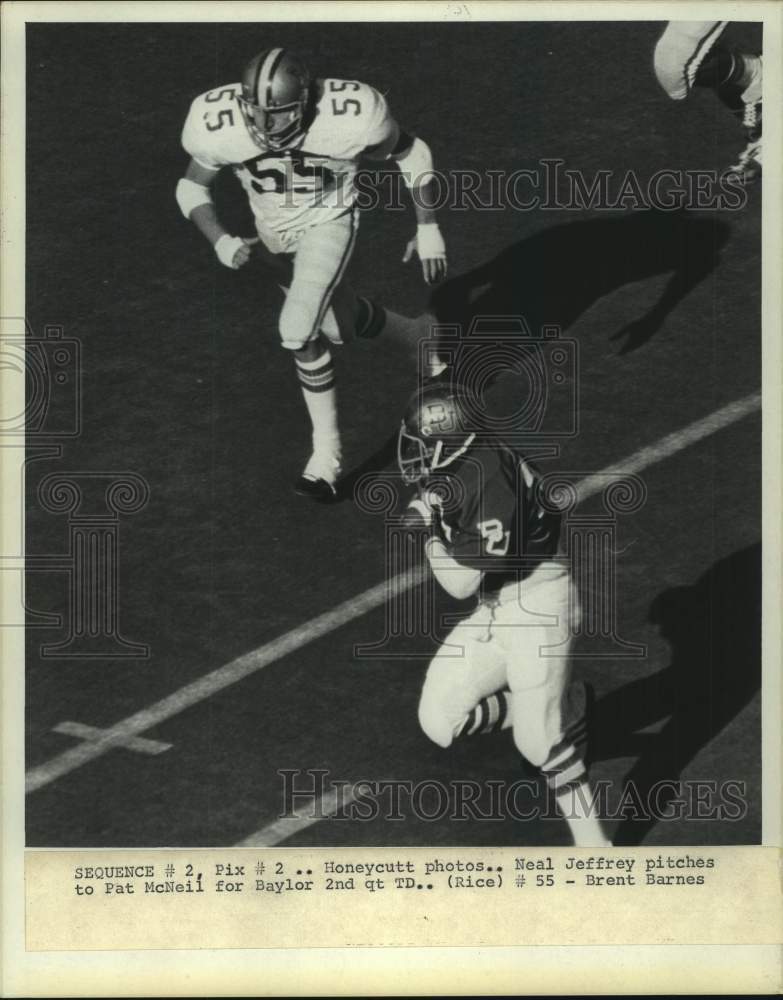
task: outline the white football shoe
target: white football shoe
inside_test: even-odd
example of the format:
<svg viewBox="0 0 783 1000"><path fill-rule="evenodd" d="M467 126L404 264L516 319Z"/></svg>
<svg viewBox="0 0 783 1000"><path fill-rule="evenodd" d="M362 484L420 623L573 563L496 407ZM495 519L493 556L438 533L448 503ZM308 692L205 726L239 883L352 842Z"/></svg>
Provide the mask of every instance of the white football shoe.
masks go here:
<svg viewBox="0 0 783 1000"><path fill-rule="evenodd" d="M762 172L762 94L763 56L753 57L752 70L749 83L741 95L741 121L746 137L746 147L740 154L736 163L729 168L730 172L738 175L744 184L749 184L757 180Z"/></svg>
<svg viewBox="0 0 783 1000"><path fill-rule="evenodd" d="M746 147L740 154L736 163L729 168L729 172L737 175L744 185L751 184L759 178L762 172L762 141L759 137L756 141L749 141Z"/></svg>

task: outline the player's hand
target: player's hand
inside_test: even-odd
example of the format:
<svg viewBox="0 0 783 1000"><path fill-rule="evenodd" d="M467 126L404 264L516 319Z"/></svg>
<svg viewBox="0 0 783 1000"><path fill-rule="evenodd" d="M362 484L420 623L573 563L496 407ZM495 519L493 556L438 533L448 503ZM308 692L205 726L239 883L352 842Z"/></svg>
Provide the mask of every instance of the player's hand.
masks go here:
<svg viewBox="0 0 783 1000"><path fill-rule="evenodd" d="M404 516L405 526L414 530L428 531L438 537L444 538L446 534L442 521L443 509L443 500L435 490L420 490L420 494L408 503Z"/></svg>
<svg viewBox="0 0 783 1000"><path fill-rule="evenodd" d="M432 510L424 498L418 497L411 500L407 506L403 516L404 522L406 527L413 530L428 530L432 527L433 514Z"/></svg>
<svg viewBox="0 0 783 1000"><path fill-rule="evenodd" d="M214 245L215 253L222 264L228 268L237 269L246 264L250 257L254 245L258 242L258 238L246 240L240 237L223 234Z"/></svg>
<svg viewBox="0 0 783 1000"><path fill-rule="evenodd" d="M434 284L442 280L447 272L447 259L445 243L437 223L427 223L418 225L416 235L408 243L402 261L407 264L413 257L414 253L418 255L421 262L423 275L425 282L430 285Z"/></svg>

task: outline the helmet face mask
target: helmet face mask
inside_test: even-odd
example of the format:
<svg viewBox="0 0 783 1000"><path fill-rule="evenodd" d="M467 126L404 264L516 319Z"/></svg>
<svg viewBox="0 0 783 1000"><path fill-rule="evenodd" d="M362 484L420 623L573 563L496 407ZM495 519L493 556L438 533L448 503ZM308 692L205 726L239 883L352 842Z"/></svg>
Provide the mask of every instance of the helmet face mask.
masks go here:
<svg viewBox="0 0 783 1000"><path fill-rule="evenodd" d="M309 99L309 75L303 63L285 50L278 48L259 53L245 68L242 79L242 94L239 101L248 130L258 146L265 150L280 151L296 146L304 138Z"/></svg>
<svg viewBox="0 0 783 1000"><path fill-rule="evenodd" d="M424 481L462 456L473 442L476 436L465 428L466 419L459 399L453 392L437 387L430 387L419 391L412 399L401 425L398 437L398 465L403 481L409 485Z"/></svg>
<svg viewBox="0 0 783 1000"><path fill-rule="evenodd" d="M248 128L257 144L265 149L276 151L292 147L295 139L303 137L302 123L305 112L305 102L295 102L287 106L266 108L240 98Z"/></svg>
<svg viewBox="0 0 783 1000"><path fill-rule="evenodd" d="M409 485L426 480L432 473L432 463L434 455L434 448L428 447L422 439L408 432L405 421L401 425L398 440L398 464L403 481Z"/></svg>

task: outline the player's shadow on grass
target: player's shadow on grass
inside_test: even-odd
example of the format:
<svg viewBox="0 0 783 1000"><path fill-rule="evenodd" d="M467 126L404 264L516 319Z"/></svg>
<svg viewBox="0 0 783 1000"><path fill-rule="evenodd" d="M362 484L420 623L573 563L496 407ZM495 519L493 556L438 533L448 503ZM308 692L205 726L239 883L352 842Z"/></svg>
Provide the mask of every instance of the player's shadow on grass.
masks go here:
<svg viewBox="0 0 783 1000"><path fill-rule="evenodd" d="M671 647L671 662L664 670L616 690L598 702L595 711L595 758L641 754L624 781L633 784L641 803L655 802L657 810L673 813L677 787L660 787L652 794L658 782L676 783L687 764L749 703L761 684L761 546L753 545L718 562L692 585L672 588L657 595L650 609L650 618ZM723 770L710 776L717 782L743 775L749 766L758 767L760 755L760 733L754 730L745 734L734 755L738 774ZM621 821L612 840L617 845L639 845L658 820L630 817ZM663 719L667 719L658 733L643 735L640 731Z"/></svg>
<svg viewBox="0 0 783 1000"><path fill-rule="evenodd" d="M617 328L607 330L610 339L620 341L620 354L639 348L655 334L678 303L716 267L720 251L729 237L730 227L720 220L695 217L683 210L672 212L648 210L613 218L603 217L554 225L507 248L494 259L468 273L449 280L432 294L430 309L441 324L460 324L465 331L475 317L524 316L534 337L544 324L557 325L565 332L594 302L616 289L642 279L671 272L670 279L656 304L644 315L630 319L617 315Z"/></svg>
<svg viewBox="0 0 783 1000"><path fill-rule="evenodd" d="M556 325L566 332L596 301L624 285L661 274L671 275L656 304L645 314L629 321L617 314L615 327L607 331L609 338L620 342L620 354L638 349L658 331L677 304L716 267L731 228L720 220L695 217L686 211L668 212L649 210L617 217L588 219L555 225L508 247L490 261L467 273L450 279L432 293L429 311L443 325L459 324L465 333L475 318L522 316L535 337L543 325ZM366 473L382 469L393 463L396 452L396 432L369 457L344 477L338 488L338 500L351 499L355 483Z"/></svg>

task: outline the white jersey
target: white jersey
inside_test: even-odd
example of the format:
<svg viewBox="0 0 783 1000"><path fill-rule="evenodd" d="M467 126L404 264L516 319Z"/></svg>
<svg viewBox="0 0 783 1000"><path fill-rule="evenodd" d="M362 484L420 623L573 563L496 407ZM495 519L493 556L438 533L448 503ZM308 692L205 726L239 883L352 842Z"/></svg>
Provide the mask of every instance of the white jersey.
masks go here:
<svg viewBox="0 0 783 1000"><path fill-rule="evenodd" d="M319 224L341 215L353 205L358 195L354 181L361 152L385 141L397 132L397 125L391 117L384 97L374 88L356 81L325 79L317 82L318 96L313 119L297 149L283 152L261 151L249 132L237 99L242 93L241 83L235 83L206 92L193 101L182 132L182 145L194 160L210 170L231 166L247 194L252 212L260 226L282 233Z"/></svg>

